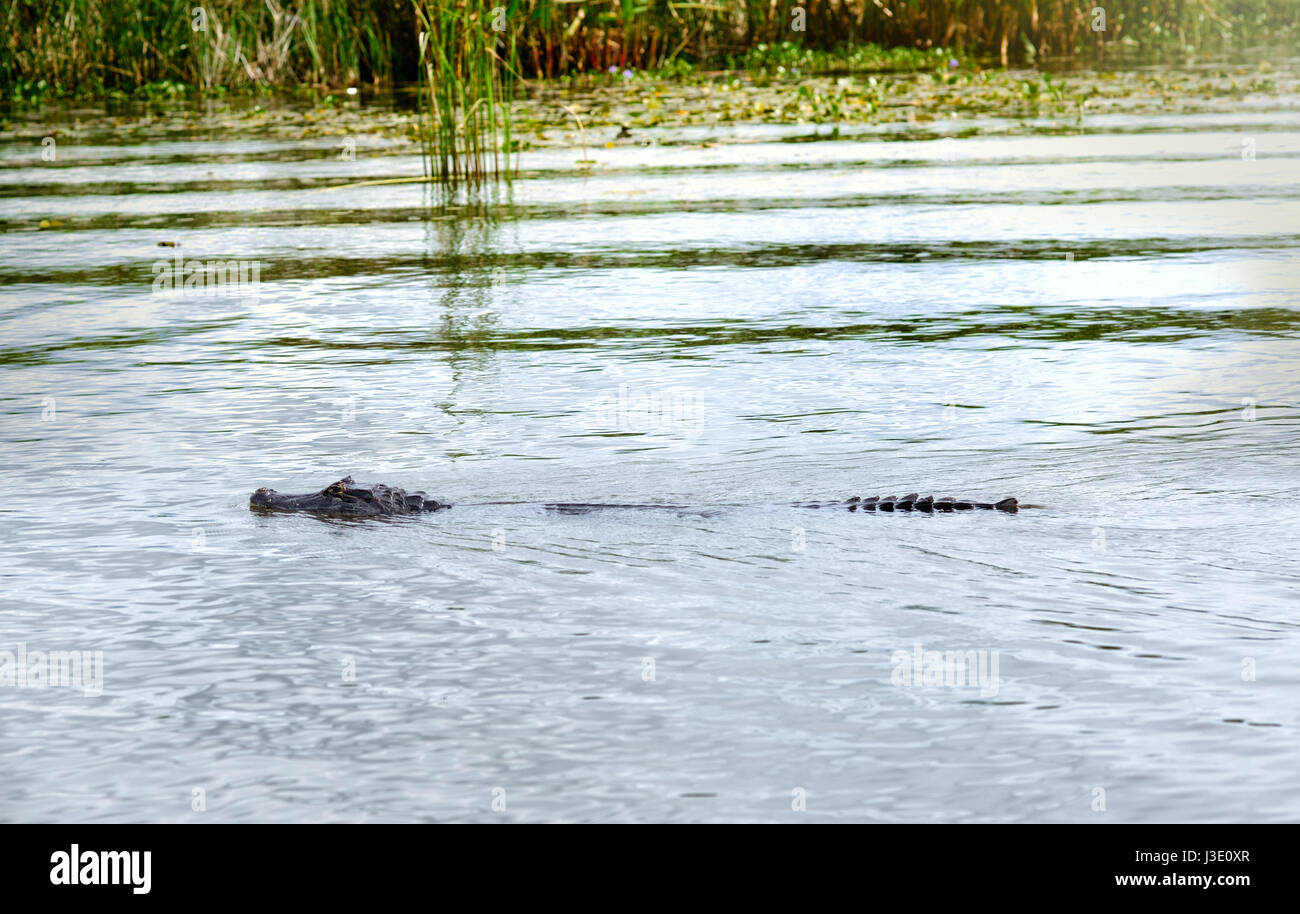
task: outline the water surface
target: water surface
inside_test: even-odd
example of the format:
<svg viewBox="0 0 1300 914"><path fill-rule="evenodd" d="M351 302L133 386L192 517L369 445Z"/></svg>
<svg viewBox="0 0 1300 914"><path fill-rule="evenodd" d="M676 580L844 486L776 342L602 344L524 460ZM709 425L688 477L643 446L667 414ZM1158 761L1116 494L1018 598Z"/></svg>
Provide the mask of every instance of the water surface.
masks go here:
<svg viewBox="0 0 1300 914"><path fill-rule="evenodd" d="M12 482L3 504L3 649L103 651L103 690L0 687L0 819L74 821L1293 821L1299 817L1297 434L1300 430L1300 112L1281 102L1235 113L1118 115L1010 132L999 122L952 142L861 129L824 142L785 142L808 128L740 125L675 135L673 146L594 148L592 174L574 172L575 148L525 156L526 177L491 206L444 207L418 183L323 190L327 185L421 173L407 146L361 141L356 161L338 161L335 141L221 137L63 143L53 164L16 138L0 145L0 448ZM250 513L246 498L258 485L307 492L348 473L447 496L457 508L414 519L356 524ZM993 500L1010 494L1045 507L1015 515L873 515L792 507L792 501L917 491ZM155 294L155 263L182 259L258 262L254 295ZM916 648L997 657L993 687L897 683ZM688 508L556 515L544 501L657 503Z"/></svg>

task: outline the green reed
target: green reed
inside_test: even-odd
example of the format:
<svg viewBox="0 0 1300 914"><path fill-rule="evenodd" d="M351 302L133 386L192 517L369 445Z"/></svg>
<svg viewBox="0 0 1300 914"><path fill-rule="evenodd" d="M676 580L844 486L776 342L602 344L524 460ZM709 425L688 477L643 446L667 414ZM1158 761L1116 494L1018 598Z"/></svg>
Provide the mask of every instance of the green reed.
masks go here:
<svg viewBox="0 0 1300 914"><path fill-rule="evenodd" d="M353 85L361 81L388 83L414 70L415 39L411 11L401 0L129 0L0 0L0 22L5 26L0 49L0 87L10 96L23 94L15 91L41 82L54 90L98 92L136 88L163 81L205 89L250 86Z"/></svg>
<svg viewBox="0 0 1300 914"><path fill-rule="evenodd" d="M788 45L796 50L849 56L851 68L907 68L897 49L956 48L969 55L1025 63L1048 56L1093 56L1121 46L1170 51L1295 40L1300 4L1292 0L494 0L156 0L0 0L0 89L8 98L38 96L44 91L121 92L159 82L202 89L402 82L451 71L472 97L498 116L502 105L490 68L500 77L503 60L514 75L548 76L609 70L742 66L771 56L764 48ZM501 46L476 33L491 25L493 10L502 10L507 22ZM1095 9L1105 9L1105 31L1096 30ZM420 31L438 41L419 48ZM488 113L473 109L471 120L483 121ZM202 9L202 28L196 29L196 8Z"/></svg>
<svg viewBox="0 0 1300 914"><path fill-rule="evenodd" d="M959 48L972 55L999 57L1003 64L1046 56L1072 56L1099 52L1104 46L1131 41L1146 49L1186 48L1277 39L1296 30L1300 7L1294 0L699 0L693 3L664 0L604 0L600 2L554 2L550 0L517 0L524 19L522 59L529 72L547 75L628 67L659 69L680 60L710 66L742 61L757 47L788 42L802 48L845 53L867 44L888 48ZM1105 9L1104 30L1094 13L1099 6Z"/></svg>
<svg viewBox="0 0 1300 914"><path fill-rule="evenodd" d="M513 145L511 107L518 74L517 43L518 21L511 23L508 8L487 0L412 0L418 29L420 130L427 176L443 183L475 185L513 175L509 156Z"/></svg>

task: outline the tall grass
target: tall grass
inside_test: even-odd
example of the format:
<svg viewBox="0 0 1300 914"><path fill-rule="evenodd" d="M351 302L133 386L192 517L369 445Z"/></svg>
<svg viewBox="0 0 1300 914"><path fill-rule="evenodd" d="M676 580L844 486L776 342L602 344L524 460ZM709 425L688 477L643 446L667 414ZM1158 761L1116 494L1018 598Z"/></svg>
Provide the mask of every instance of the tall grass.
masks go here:
<svg viewBox="0 0 1300 914"><path fill-rule="evenodd" d="M523 59L530 72L548 76L575 71L599 71L611 67L659 68L681 59L707 64L740 60L755 46L789 41L811 49L834 50L871 43L888 48L959 47L973 54L999 57L1004 64L1041 55L1068 56L1095 52L1106 44L1129 40L1143 46L1200 46L1227 41L1259 40L1276 35L1278 29L1294 30L1300 17L1300 4L1292 0L698 0L678 3L667 0L605 0L601 2L554 2L550 0L517 0L522 26ZM1105 31L1094 31L1094 8L1105 7Z"/></svg>
<svg viewBox="0 0 1300 914"><path fill-rule="evenodd" d="M444 183L477 185L488 179L510 175L511 105L514 84L518 75L515 30L510 28L506 8L494 6L495 0L412 0L419 32L419 102L422 110L421 133L427 174Z"/></svg>
<svg viewBox="0 0 1300 914"><path fill-rule="evenodd" d="M1145 47L1196 47L1261 40L1294 41L1300 6L1298 0L497 0L491 5L483 0L0 0L0 89L13 96L14 88L41 82L67 90L129 89L163 80L205 88L268 85L384 83L414 79L428 61L422 60L417 35L448 17L468 23L498 7L505 12L520 71L525 76L601 71L611 68L657 68L682 62L717 67L740 61L758 45L790 42L803 49L835 50L872 43L888 48L953 47L1011 62L1047 55L1089 55L1122 42ZM1106 9L1106 31L1092 30L1094 7ZM204 29L194 31L194 7L203 8ZM461 72L469 74L469 57L460 57Z"/></svg>
<svg viewBox="0 0 1300 914"><path fill-rule="evenodd" d="M339 85L368 81L385 83L414 73L415 31L409 7L404 0L75 0L0 0L0 21L4 28L0 58L0 87L7 89L42 82L68 91L130 89L164 80L205 88L257 85L289 86L307 83Z"/></svg>

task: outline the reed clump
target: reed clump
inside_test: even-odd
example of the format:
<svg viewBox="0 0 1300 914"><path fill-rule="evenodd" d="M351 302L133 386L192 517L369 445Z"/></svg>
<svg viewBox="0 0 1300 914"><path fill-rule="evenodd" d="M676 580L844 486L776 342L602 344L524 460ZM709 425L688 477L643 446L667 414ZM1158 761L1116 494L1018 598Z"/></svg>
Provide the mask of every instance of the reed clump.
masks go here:
<svg viewBox="0 0 1300 914"><path fill-rule="evenodd" d="M295 86L303 84L354 85L360 82L386 83L414 71L415 39L410 6L398 0L35 0L0 0L4 47L0 54L0 86L8 98L45 94L127 92L162 83L200 90Z"/></svg>
<svg viewBox="0 0 1300 914"><path fill-rule="evenodd" d="M740 64L756 46L789 43L811 50L845 53L869 44L883 49L956 47L972 55L999 58L1003 64L1039 57L1089 54L1119 43L1157 49L1198 47L1228 41L1249 42L1294 33L1300 5L1288 0L805 0L705 0L677 3L666 0L607 0L603 2L553 2L549 0L517 0L512 6L525 21L521 36L523 60L530 72L549 76L578 71L601 71L611 67L663 68L680 59L704 65Z"/></svg>
<svg viewBox="0 0 1300 914"><path fill-rule="evenodd" d="M157 83L207 90L412 81L420 75L419 19L505 17L504 32L515 42L519 74L526 77L629 69L744 67L761 45L857 58L858 65L890 67L898 49L956 48L968 55L1012 63L1052 56L1096 55L1116 46L1174 51L1255 42L1294 43L1300 7L1294 0L494 0L236 0L0 0L5 45L0 55L0 87L11 100L47 93L129 91Z"/></svg>
<svg viewBox="0 0 1300 914"><path fill-rule="evenodd" d="M420 129L427 175L443 183L477 185L489 179L509 178L512 143L511 103L519 74L516 39L519 25L512 26L506 9L489 0L412 0L418 29Z"/></svg>

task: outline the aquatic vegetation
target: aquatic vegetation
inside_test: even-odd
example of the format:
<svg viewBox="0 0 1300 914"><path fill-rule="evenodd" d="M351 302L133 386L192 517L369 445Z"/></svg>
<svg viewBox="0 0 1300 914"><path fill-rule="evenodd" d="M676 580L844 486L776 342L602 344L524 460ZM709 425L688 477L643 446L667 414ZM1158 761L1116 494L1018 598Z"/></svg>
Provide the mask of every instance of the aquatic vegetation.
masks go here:
<svg viewBox="0 0 1300 914"><path fill-rule="evenodd" d="M761 43L749 49L736 62L737 68L765 74L798 76L828 73L868 71L874 72L923 70L950 61L956 62L952 51L942 47L923 50L906 46L887 48L873 43L840 46L829 50L813 48L791 41L784 41L773 45Z"/></svg>
<svg viewBox="0 0 1300 914"><path fill-rule="evenodd" d="M419 74L420 130L427 175L444 184L479 184L490 177L496 179L510 176L509 154L512 148L511 100L518 69L515 33L507 28L503 8L493 6L492 0L461 0L456 4L445 0L413 0L419 31Z"/></svg>
<svg viewBox="0 0 1300 914"><path fill-rule="evenodd" d="M1063 75L1024 69L976 69L771 79L739 73L700 73L692 81L662 80L641 71L631 80L604 75L580 80L530 81L509 104L509 146L500 133L495 140L504 170L506 148L513 154L541 148L572 148L564 167L600 170L609 166L602 147L727 143L743 138L745 124L809 125L804 141L846 139L871 133L891 138L932 138L1090 131L1092 116L1114 114L1231 113L1246 105L1286 105L1300 95L1300 72L1281 62L1232 67L1122 71L1073 70ZM361 105L356 96L305 89L293 95L249 98L233 94L199 104L190 96L137 100L97 114L87 109L57 129L58 143L96 144L132 134L164 139L191 137L194 131L218 130L231 137L310 139L346 137L357 141L357 155L422 152L430 133L412 99L393 107L382 98ZM39 110L18 108L1 125L18 140L38 146L52 129ZM340 156L337 142L306 155L323 158ZM407 176L396 181L440 180ZM517 158L509 162L512 174L520 165ZM526 156L521 167L531 176ZM716 128L702 135L698 127Z"/></svg>
<svg viewBox="0 0 1300 914"><path fill-rule="evenodd" d="M49 95L102 94L168 81L208 91L270 86L392 84L420 78L419 15L500 17L493 29L517 51L517 75L527 78L587 74L615 80L627 72L687 80L698 80L703 71L736 68L774 77L856 72L897 72L959 67L967 60L1025 63L1066 56L1097 62L1129 51L1183 53L1196 49L1263 42L1294 43L1300 9L1292 0L1108 0L913 0L886 4L869 0L716 0L684 3L649 0L469 0L206 0L0 0L6 30L0 61L0 92L10 101L37 101Z"/></svg>
<svg viewBox="0 0 1300 914"><path fill-rule="evenodd" d="M201 89L270 85L289 87L304 83L354 84L360 81L386 82L414 76L416 52L413 15L407 5L379 0L207 0L2 0L0 10L6 28L0 58L0 88L9 100L37 100L48 95L102 94L168 80Z"/></svg>

